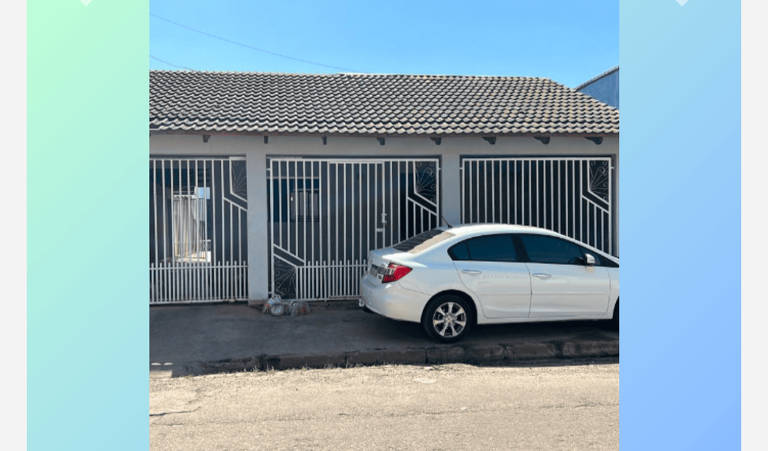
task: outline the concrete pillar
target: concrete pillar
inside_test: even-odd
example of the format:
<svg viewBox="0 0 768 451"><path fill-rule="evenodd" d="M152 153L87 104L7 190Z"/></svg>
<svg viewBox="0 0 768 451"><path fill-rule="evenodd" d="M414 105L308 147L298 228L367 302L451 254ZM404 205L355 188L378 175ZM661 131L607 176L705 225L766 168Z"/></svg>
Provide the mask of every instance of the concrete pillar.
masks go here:
<svg viewBox="0 0 768 451"><path fill-rule="evenodd" d="M447 152L442 156L441 167L441 179L442 191L441 204L442 214L449 223L454 226L460 224L461 220L461 197L460 162L460 156L458 152Z"/></svg>
<svg viewBox="0 0 768 451"><path fill-rule="evenodd" d="M267 197L266 158L262 151L258 149L249 149L246 154L247 172L248 210L247 218L248 222L248 282L249 290L248 297L249 301L265 300L268 295L268 251L269 233L267 217L268 207Z"/></svg>

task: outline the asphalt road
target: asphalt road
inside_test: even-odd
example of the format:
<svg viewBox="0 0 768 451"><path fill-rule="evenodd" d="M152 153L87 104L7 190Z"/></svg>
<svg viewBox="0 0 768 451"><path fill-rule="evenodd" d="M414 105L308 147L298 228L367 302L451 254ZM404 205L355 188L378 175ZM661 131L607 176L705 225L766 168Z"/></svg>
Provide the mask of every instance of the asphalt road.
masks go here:
<svg viewBox="0 0 768 451"><path fill-rule="evenodd" d="M618 449L619 381L618 364L610 363L540 367L477 367L468 365L414 366L396 365L372 367L277 371L174 378L153 378L150 382L150 448L158 450L233 449Z"/></svg>

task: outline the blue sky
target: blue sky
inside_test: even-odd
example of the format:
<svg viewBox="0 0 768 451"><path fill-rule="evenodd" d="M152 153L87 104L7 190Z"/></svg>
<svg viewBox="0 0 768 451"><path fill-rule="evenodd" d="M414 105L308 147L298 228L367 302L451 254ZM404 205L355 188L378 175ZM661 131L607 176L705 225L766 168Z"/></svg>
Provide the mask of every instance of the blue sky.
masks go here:
<svg viewBox="0 0 768 451"><path fill-rule="evenodd" d="M194 1L150 0L150 67L154 69L172 69L176 66L200 70L258 71L310 73L346 72L544 76L573 87L618 64L618 0L548 1L521 0L517 1L291 1ZM204 32L267 51L260 51L226 42L170 23L164 19ZM281 57L267 52L282 54L296 59Z"/></svg>

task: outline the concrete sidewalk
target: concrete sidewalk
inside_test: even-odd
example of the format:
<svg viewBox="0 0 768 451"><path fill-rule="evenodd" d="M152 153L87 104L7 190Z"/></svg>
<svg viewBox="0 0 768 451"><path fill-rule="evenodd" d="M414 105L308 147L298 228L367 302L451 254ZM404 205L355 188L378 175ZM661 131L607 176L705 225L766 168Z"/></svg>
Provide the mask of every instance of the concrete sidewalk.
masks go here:
<svg viewBox="0 0 768 451"><path fill-rule="evenodd" d="M485 326L476 327L467 338L457 344L443 345L427 340L419 324L393 321L358 309L315 307L309 315L273 317L242 304L221 305L155 306L150 309L150 369L152 377L206 374L221 372L386 363L430 364L451 362L500 363L527 362L544 359L617 357L619 349L618 333L597 322L534 323Z"/></svg>

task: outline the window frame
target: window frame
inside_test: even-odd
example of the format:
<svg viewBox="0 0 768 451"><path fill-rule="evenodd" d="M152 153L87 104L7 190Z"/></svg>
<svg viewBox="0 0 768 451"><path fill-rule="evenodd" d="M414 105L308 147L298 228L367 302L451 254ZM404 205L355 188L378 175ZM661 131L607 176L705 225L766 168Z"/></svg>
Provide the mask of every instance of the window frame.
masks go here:
<svg viewBox="0 0 768 451"><path fill-rule="evenodd" d="M593 266L604 267L619 267L619 265L605 258L601 255L589 249L578 243L553 235L537 233L518 233L513 234L517 243L518 243L526 263L528 263L562 265L579 266L587 266L585 254L589 253L595 258L596 262ZM532 261L524 244L522 238L524 236L541 236L558 240L568 243L576 247L581 254L582 263L567 263L545 262L538 262Z"/></svg>
<svg viewBox="0 0 768 451"><path fill-rule="evenodd" d="M445 230L439 227L437 227L422 232L411 237L396 243L391 246L394 249L400 252L404 252L414 254L418 254L431 247L455 236L455 235L448 230ZM403 245L408 242L413 240L413 239L425 236L426 235L430 235L425 239L420 241L416 244L406 250ZM434 239L444 234L449 236L447 236L435 241Z"/></svg>
<svg viewBox="0 0 768 451"><path fill-rule="evenodd" d="M593 256L597 260L594 266L614 268L618 268L619 264L607 258L592 250L587 248L582 245L578 245L581 250L584 254L588 253Z"/></svg>
<svg viewBox="0 0 768 451"><path fill-rule="evenodd" d="M528 256L522 253L518 242L515 238L514 234L509 232L501 232L497 233L494 233L478 235L464 239L454 244L448 248L447 252L452 261L486 262L489 263L525 263L524 259ZM507 236L511 241L516 254L514 261L504 260L476 260L472 258L471 251L468 244L469 241L482 238L493 237L496 236ZM456 258L454 255L453 249L461 245L467 246L467 253L470 257L467 259Z"/></svg>
<svg viewBox="0 0 768 451"><path fill-rule="evenodd" d="M308 188L306 189L294 190L289 193L289 201L287 211L289 215L289 220L299 222L305 221L310 222L319 222L321 217L321 212L319 208L320 198L320 190L315 188Z"/></svg>

